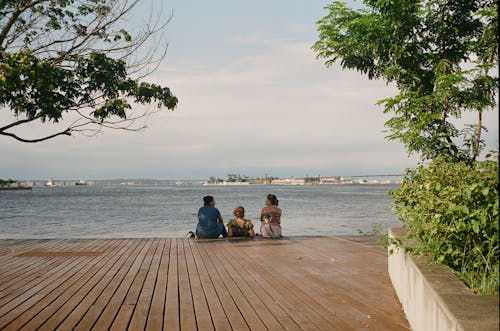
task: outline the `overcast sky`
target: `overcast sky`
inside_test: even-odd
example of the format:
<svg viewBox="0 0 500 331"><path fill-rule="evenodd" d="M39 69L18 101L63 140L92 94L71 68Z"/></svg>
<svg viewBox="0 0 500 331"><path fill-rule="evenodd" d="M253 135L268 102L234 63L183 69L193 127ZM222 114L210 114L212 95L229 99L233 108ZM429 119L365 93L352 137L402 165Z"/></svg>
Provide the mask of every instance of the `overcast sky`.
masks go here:
<svg viewBox="0 0 500 331"><path fill-rule="evenodd" d="M327 69L311 50L312 44L317 40L316 21L326 14L323 8L328 2L307 0L243 1L209 1L180 0L163 2L163 12L173 12L173 18L167 29L169 44L167 58L156 73L146 80L167 85L180 100L176 111L157 114L149 119L149 129L139 133L108 130L93 139L81 136L61 137L39 144L24 144L0 135L0 178L35 179L93 179L116 178L200 179L210 176L225 177L229 172L257 176L354 175L398 173L417 164L417 157L408 157L402 143L385 140L384 123L388 118L375 103L380 99L393 95L395 90L381 81L371 81L354 71L342 71L337 65ZM498 111L486 114L485 125L490 129L486 139L490 148L498 148ZM9 120L6 110L1 112L0 125ZM132 24L141 24L140 14ZM144 6L157 1L146 0Z"/></svg>

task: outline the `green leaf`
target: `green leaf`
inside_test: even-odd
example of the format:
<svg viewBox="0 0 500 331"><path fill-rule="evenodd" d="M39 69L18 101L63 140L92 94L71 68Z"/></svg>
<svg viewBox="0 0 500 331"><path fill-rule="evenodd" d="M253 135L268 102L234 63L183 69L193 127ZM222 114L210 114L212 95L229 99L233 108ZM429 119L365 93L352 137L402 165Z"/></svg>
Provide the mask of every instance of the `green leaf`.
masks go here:
<svg viewBox="0 0 500 331"><path fill-rule="evenodd" d="M472 223L473 227L473 231L476 233L479 233L479 229L480 223L478 220L473 220Z"/></svg>

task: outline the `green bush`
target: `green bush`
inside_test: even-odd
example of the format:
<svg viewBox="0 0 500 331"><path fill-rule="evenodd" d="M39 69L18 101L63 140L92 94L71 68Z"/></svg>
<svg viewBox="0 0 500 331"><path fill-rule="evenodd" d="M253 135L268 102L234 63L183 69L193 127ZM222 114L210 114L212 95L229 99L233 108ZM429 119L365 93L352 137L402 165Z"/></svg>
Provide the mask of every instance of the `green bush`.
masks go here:
<svg viewBox="0 0 500 331"><path fill-rule="evenodd" d="M481 294L497 294L499 286L499 207L498 184L498 158L475 163L470 165L463 162L451 163L439 158L426 165L413 170L409 170L400 189L392 192L395 204L394 208L401 221L407 225L408 230L407 237L418 240L418 243L409 249L418 254L425 254L433 261L447 265L454 270L460 279L474 291Z"/></svg>

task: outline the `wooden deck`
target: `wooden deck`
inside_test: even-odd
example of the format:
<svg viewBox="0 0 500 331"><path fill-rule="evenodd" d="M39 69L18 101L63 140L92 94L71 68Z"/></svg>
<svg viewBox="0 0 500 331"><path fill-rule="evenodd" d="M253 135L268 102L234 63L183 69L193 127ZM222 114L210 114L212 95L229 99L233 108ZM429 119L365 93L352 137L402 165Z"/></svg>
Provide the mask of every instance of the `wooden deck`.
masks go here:
<svg viewBox="0 0 500 331"><path fill-rule="evenodd" d="M293 237L274 240L270 239L240 240L151 239L25 240L0 240L0 329L5 330L90 330L181 330L409 330L408 324L388 278L386 252L380 247L337 237Z"/></svg>

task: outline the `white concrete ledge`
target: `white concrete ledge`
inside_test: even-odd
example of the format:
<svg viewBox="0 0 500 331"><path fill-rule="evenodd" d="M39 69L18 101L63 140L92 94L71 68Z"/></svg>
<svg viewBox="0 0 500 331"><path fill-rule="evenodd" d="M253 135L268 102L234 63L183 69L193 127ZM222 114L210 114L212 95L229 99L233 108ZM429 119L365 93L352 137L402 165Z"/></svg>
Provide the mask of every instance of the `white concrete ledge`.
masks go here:
<svg viewBox="0 0 500 331"><path fill-rule="evenodd" d="M463 331L476 330L480 331L499 330L499 297L495 295L476 295L457 278L448 267L431 263L424 257L417 257L410 254L401 248L388 257L388 267L391 280L401 303L409 323L413 331L433 331L458 330ZM405 233L405 228L389 228L389 238L402 238Z"/></svg>

